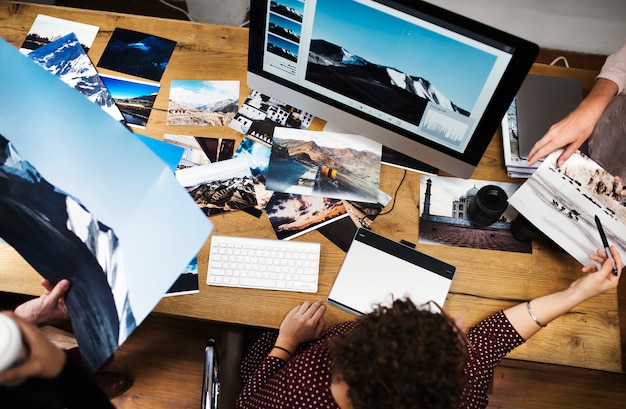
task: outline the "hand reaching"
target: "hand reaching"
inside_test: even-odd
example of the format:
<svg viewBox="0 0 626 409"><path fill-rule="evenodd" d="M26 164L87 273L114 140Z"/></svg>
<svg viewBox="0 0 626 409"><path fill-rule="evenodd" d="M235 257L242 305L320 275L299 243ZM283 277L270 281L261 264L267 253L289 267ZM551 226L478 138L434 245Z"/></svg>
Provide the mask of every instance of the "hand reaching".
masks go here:
<svg viewBox="0 0 626 409"><path fill-rule="evenodd" d="M583 267L582 271L587 274L574 282L571 287L581 294L585 300L605 292L613 288L617 287L622 270L624 267L619 253L613 245L610 249L612 257L610 259L603 249L598 249L596 254L589 254L591 260L599 264L590 264ZM613 265L615 264L620 275L615 276L613 272Z"/></svg>
<svg viewBox="0 0 626 409"><path fill-rule="evenodd" d="M64 299L64 297L69 288L70 284L68 280L61 280L55 287L47 280L43 279L41 283L45 290L44 294L37 298L26 302L18 306L14 311L15 314L25 320L36 325L51 324L57 323L69 319L67 308Z"/></svg>
<svg viewBox="0 0 626 409"><path fill-rule="evenodd" d="M551 126L547 133L533 146L528 156L528 164L532 165L556 150L564 147L565 148L557 160L557 166L561 166L585 141L590 135L593 130L594 123L590 123L590 120L575 110L565 118Z"/></svg>
<svg viewBox="0 0 626 409"><path fill-rule="evenodd" d="M326 308L322 301L317 301L313 302L307 301L291 309L283 320L279 329L279 335L275 344L287 349L293 354L299 345L317 338L323 331L325 324L323 317Z"/></svg>
<svg viewBox="0 0 626 409"><path fill-rule="evenodd" d="M618 92L618 85L613 81L603 78L598 78L590 92L574 110L564 118L550 127L548 131L532 148L528 157L528 164L532 165L557 149L565 148L557 160L557 166L561 166L585 141L591 134L598 120L614 95Z"/></svg>

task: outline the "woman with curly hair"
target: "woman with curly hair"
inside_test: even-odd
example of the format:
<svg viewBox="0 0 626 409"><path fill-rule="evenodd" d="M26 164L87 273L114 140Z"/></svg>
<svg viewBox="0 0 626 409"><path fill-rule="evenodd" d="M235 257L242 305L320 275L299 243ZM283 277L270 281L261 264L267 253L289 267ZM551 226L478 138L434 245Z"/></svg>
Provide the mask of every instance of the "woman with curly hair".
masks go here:
<svg viewBox="0 0 626 409"><path fill-rule="evenodd" d="M321 301L306 302L293 308L285 317L278 331L262 334L242 364L243 389L237 401L237 408L333 408L346 409L485 408L488 403L487 392L493 378L493 371L504 356L553 320L583 302L617 286L619 278L611 272L614 264L621 273L623 266L619 253L611 247L612 259L602 249L589 256L594 263L583 267L584 276L573 282L567 289L520 304L494 314L473 327L465 338L460 320L451 320L431 302L419 307L407 299L394 301L390 307L379 306L371 313L361 316L354 321L337 324L326 329L323 317L326 307Z"/></svg>

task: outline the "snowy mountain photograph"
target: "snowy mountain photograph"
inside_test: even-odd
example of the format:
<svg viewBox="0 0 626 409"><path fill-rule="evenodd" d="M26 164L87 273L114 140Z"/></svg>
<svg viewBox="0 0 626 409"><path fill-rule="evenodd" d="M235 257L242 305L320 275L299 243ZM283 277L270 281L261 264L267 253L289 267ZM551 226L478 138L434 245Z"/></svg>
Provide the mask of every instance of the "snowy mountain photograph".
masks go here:
<svg viewBox="0 0 626 409"><path fill-rule="evenodd" d="M86 364L92 370L97 369L117 346L122 343L137 325L130 303L125 270L118 239L114 231L99 221L75 198L67 194L45 180L31 164L23 159L8 140L0 134L0 236L15 249L45 278L54 284L66 277L70 281L71 289L65 298ZM82 315L73 313L82 310Z"/></svg>
<svg viewBox="0 0 626 409"><path fill-rule="evenodd" d="M239 94L239 81L213 81L191 80L171 80L167 117L167 125L198 126L227 126L234 117L238 110Z"/></svg>
<svg viewBox="0 0 626 409"><path fill-rule="evenodd" d="M91 61L73 32L55 41L31 51L28 55L33 61L54 75L58 76L62 81L78 91L91 101L97 104L107 113L120 122L124 122L124 118L115 103L111 95Z"/></svg>

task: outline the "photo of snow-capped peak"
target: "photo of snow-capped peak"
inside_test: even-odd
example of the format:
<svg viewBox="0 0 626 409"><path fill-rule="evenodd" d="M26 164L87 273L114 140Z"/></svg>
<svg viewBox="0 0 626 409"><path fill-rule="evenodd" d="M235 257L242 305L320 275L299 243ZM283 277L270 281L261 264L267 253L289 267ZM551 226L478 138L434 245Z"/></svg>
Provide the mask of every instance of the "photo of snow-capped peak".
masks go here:
<svg viewBox="0 0 626 409"><path fill-rule="evenodd" d="M71 33L28 53L28 57L71 87L77 90L91 101L97 104L106 112L118 121L123 122L124 118L115 103L110 93L75 35Z"/></svg>
<svg viewBox="0 0 626 409"><path fill-rule="evenodd" d="M341 70L341 76L347 81L367 87L367 83L381 91L386 87L391 87L387 92L392 94L396 92L402 93L406 92L441 106L465 116L469 116L471 112L458 106L441 92L428 80L424 78L410 75L395 68L373 63L358 55L354 54L342 47L324 40L312 40L308 56L309 66L307 73L311 72L311 79L315 78L314 73L324 70L320 67L336 67ZM319 66L318 68L312 67L313 64ZM332 84L328 86L332 89Z"/></svg>
<svg viewBox="0 0 626 409"><path fill-rule="evenodd" d="M88 368L94 372L129 335L137 326L131 306L121 247L117 236L113 230L93 216L78 199L64 192L46 180L35 167L21 157L8 140L0 134L0 236L15 249L45 278L55 284L62 279L69 279L71 287L65 298L82 355Z"/></svg>
<svg viewBox="0 0 626 409"><path fill-rule="evenodd" d="M171 81L168 106L167 125L216 126L227 126L234 117L238 110L239 94L239 81L175 80Z"/></svg>

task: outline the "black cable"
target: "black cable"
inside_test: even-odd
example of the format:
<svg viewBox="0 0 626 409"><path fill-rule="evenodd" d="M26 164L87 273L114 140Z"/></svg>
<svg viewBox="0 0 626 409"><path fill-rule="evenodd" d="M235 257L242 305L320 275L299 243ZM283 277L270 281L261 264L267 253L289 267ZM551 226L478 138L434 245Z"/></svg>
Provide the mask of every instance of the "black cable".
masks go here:
<svg viewBox="0 0 626 409"><path fill-rule="evenodd" d="M394 209L398 192L404 181L407 174L407 170L405 168L403 176L401 180L398 185L393 197L393 201L392 206L388 211L380 213L378 216L380 216L388 214Z"/></svg>

